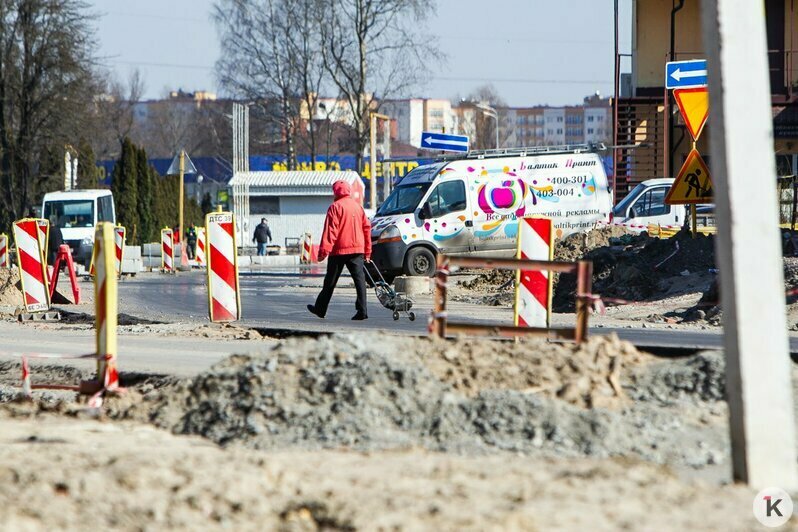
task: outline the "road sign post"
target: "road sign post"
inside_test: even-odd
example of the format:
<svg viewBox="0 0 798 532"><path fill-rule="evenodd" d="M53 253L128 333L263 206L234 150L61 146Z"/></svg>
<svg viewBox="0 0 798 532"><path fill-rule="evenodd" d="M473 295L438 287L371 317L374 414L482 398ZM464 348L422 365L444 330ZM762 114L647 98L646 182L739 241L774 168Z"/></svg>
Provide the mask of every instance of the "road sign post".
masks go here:
<svg viewBox="0 0 798 532"><path fill-rule="evenodd" d="M424 149L449 151L458 152L469 152L469 140L468 136L452 135L424 131L421 137L421 148Z"/></svg>
<svg viewBox="0 0 798 532"><path fill-rule="evenodd" d="M710 140L713 168L715 172L715 203L718 222L716 259L720 272L726 366L726 385L729 408L733 477L759 489L774 485L789 492L798 489L798 470L796 466L796 437L784 296L783 263L779 230L768 52L762 2L734 0L707 0L701 3L704 41L709 56L711 113L715 129Z"/></svg>

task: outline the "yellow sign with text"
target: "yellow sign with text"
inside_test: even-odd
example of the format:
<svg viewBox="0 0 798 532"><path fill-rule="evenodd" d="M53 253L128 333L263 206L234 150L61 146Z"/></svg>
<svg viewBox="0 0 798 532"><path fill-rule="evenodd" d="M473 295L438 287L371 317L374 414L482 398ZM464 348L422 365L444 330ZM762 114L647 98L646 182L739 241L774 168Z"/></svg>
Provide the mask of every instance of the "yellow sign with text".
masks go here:
<svg viewBox="0 0 798 532"><path fill-rule="evenodd" d="M665 199L665 204L693 204L712 203L713 190L710 172L697 150L693 149L688 156Z"/></svg>

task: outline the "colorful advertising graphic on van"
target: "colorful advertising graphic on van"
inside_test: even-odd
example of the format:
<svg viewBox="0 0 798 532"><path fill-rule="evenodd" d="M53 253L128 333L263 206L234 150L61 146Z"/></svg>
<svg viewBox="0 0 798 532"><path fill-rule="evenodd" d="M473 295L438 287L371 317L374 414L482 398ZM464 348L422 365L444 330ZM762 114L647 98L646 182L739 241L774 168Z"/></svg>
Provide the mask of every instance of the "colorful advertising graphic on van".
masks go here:
<svg viewBox="0 0 798 532"><path fill-rule="evenodd" d="M388 206L379 213L373 223L375 237L390 225L395 226L406 245L422 239L434 244L441 250L460 251L514 248L519 218L544 215L553 219L557 237L589 229L599 222L608 220L611 207L611 198L607 188L607 177L598 155L586 153L529 157L498 158L491 160L461 160L448 163L433 174L421 175L425 167L419 168L416 175L411 173L386 202L396 201L396 207ZM429 216L422 220L418 213L426 206ZM400 211L402 216L389 216Z"/></svg>

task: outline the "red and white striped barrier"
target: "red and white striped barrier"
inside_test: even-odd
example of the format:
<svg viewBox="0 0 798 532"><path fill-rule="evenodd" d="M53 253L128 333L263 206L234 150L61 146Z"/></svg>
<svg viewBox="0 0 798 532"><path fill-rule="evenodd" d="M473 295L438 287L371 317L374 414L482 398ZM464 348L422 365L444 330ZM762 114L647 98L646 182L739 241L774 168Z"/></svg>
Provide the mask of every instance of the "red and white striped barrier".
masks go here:
<svg viewBox="0 0 798 532"><path fill-rule="evenodd" d="M36 220L39 231L38 238L39 236L39 242L42 249L43 255L46 261L48 256L49 238L49 220L42 218L36 219Z"/></svg>
<svg viewBox="0 0 798 532"><path fill-rule="evenodd" d="M115 258L115 269L118 277L121 276L123 255L126 238L126 229L122 226L116 226L114 230Z"/></svg>
<svg viewBox="0 0 798 532"><path fill-rule="evenodd" d="M197 228L197 243L195 255L195 259L196 265L200 267L205 266L206 260L206 232L204 228Z"/></svg>
<svg viewBox="0 0 798 532"><path fill-rule="evenodd" d="M551 304L551 283L550 272L544 271L520 270L517 275L515 306L514 310L516 326L525 327L541 327L548 328L550 324ZM517 247L517 259L552 261L553 255L553 225L551 219L537 217L519 219Z"/></svg>
<svg viewBox="0 0 798 532"><path fill-rule="evenodd" d="M0 234L0 268L10 268L9 245L8 236L5 234Z"/></svg>
<svg viewBox="0 0 798 532"><path fill-rule="evenodd" d="M303 236L300 259L300 263L304 264L308 264L312 263L312 233L305 233Z"/></svg>
<svg viewBox="0 0 798 532"><path fill-rule="evenodd" d="M13 223L13 232L16 244L23 292L23 302L26 312L38 312L50 310L50 301L47 277L47 271L45 259L39 236L39 227L36 219L24 219Z"/></svg>
<svg viewBox="0 0 798 532"><path fill-rule="evenodd" d="M174 248L173 233L172 229L165 228L161 230L162 253L162 271L166 273L172 273L175 271L174 266Z"/></svg>
<svg viewBox="0 0 798 532"><path fill-rule="evenodd" d="M232 213L225 212L207 214L206 219L206 232L208 240L207 268L209 299L209 317L211 322L226 322L238 320L241 316L237 256L237 248L235 238L235 223Z"/></svg>
<svg viewBox="0 0 798 532"><path fill-rule="evenodd" d="M95 247L97 251L95 269L96 273L94 281L96 308L95 324L96 336L96 353L98 357L97 366L97 380L104 390L113 391L119 387L119 377L116 363L117 347L116 331L117 327L117 279L115 267L116 256L115 229L111 223L101 222L97 227L95 234Z"/></svg>

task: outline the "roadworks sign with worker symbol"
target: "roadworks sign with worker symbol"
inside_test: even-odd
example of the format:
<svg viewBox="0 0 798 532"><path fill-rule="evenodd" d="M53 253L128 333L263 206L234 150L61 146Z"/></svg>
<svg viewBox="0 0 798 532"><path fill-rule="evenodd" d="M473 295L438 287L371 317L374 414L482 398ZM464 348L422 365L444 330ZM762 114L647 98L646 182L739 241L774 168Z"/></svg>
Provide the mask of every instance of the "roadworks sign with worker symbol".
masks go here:
<svg viewBox="0 0 798 532"><path fill-rule="evenodd" d="M713 188L710 173L705 163L696 149L692 149L665 199L666 204L696 204L711 203L713 196Z"/></svg>

